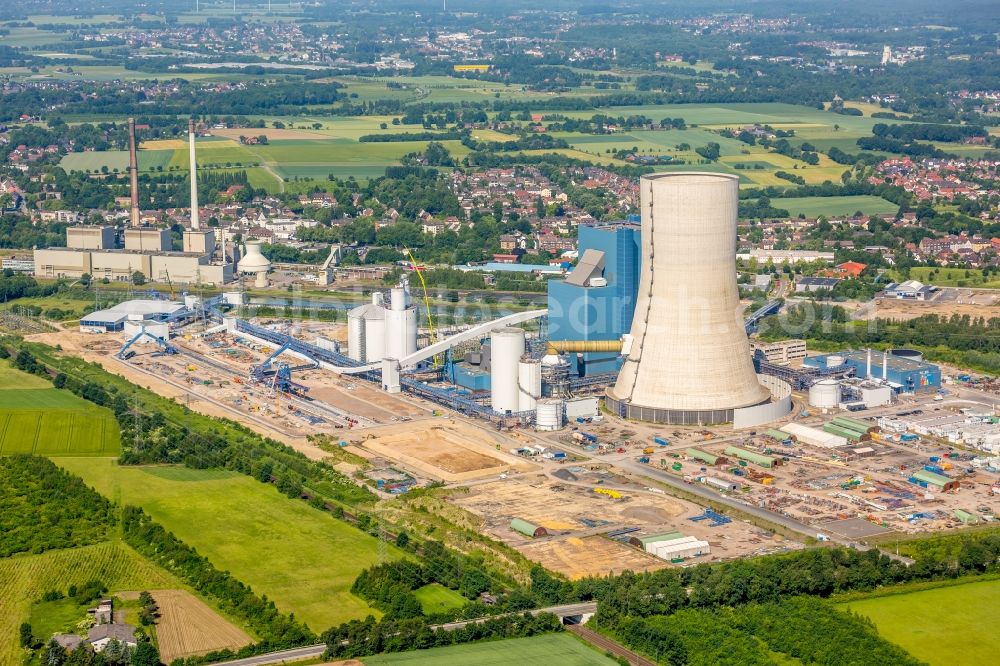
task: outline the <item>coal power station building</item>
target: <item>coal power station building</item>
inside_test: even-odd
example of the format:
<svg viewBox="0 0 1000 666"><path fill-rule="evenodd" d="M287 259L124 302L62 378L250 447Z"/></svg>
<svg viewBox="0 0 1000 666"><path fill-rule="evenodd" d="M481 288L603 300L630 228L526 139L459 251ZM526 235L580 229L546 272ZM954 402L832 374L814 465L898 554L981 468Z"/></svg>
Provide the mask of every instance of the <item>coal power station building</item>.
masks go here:
<svg viewBox="0 0 1000 666"><path fill-rule="evenodd" d="M712 173L674 173L643 176L640 183L641 229L641 271L631 328L622 345L624 361L616 382L606 393L607 408L624 418L668 424L710 424L730 422L740 428L777 419L791 410L790 387L772 376L756 375L743 319L735 272L738 176Z"/></svg>

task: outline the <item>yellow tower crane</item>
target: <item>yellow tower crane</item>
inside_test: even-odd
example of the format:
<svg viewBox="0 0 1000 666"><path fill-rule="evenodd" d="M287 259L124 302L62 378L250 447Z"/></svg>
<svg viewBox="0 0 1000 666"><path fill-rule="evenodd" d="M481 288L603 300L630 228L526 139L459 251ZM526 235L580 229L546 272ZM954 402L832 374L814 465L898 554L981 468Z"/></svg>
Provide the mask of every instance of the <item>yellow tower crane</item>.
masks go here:
<svg viewBox="0 0 1000 666"><path fill-rule="evenodd" d="M409 249L404 249L410 260L411 266L413 270L417 275L422 287L425 306L428 319L428 324L430 331L432 344L437 341L437 334L429 301L429 296L426 283L422 271L417 269L417 262ZM435 366L439 366L441 362L438 355L433 356L433 362Z"/></svg>

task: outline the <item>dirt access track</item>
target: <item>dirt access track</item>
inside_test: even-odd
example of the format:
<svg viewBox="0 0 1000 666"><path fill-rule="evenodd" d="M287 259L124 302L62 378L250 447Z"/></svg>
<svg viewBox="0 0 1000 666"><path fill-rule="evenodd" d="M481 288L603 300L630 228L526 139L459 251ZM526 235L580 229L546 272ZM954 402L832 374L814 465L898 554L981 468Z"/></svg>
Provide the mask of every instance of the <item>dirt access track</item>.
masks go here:
<svg viewBox="0 0 1000 666"><path fill-rule="evenodd" d="M431 419L366 429L364 439L356 442L360 447L378 455L398 462L419 474L449 482L465 481L510 471L528 471L534 467L522 458L506 453L513 443L502 436L464 421L437 419Z"/></svg>

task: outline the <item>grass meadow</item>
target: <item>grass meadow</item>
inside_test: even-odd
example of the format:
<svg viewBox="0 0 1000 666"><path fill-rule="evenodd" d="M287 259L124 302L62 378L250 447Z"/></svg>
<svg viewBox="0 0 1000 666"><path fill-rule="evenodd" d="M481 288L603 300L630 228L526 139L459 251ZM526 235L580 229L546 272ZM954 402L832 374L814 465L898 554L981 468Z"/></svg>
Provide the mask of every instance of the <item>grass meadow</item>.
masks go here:
<svg viewBox="0 0 1000 666"><path fill-rule="evenodd" d="M1000 580L989 580L847 602L841 606L872 620L882 637L902 647L916 657L934 666L976 666L995 662L1000 650L1000 632L996 631L995 614L1000 605Z"/></svg>
<svg viewBox="0 0 1000 666"><path fill-rule="evenodd" d="M420 603L425 614L431 614L445 611L464 606L469 601L457 592L437 583L431 583L414 591L414 595Z"/></svg>
<svg viewBox="0 0 1000 666"><path fill-rule="evenodd" d="M123 504L139 505L163 526L205 556L219 569L231 571L237 578L274 601L282 612L292 612L317 632L351 619L379 613L348 591L361 570L378 562L381 555L394 560L404 555L390 543L381 547L376 539L297 500L289 499L272 487L240 474L221 470L197 470L173 466L121 467L113 460L61 458L55 461L103 494Z"/></svg>
<svg viewBox="0 0 1000 666"><path fill-rule="evenodd" d="M480 666L506 666L510 664L544 664L548 666L613 666L617 662L596 651L571 635L564 633L468 644L368 657L361 659L366 666L466 666L471 663Z"/></svg>
<svg viewBox="0 0 1000 666"><path fill-rule="evenodd" d="M885 214L894 214L898 209L897 205L879 197L867 195L853 196L780 198L771 199L774 207L787 209L791 215L795 216L801 214L814 219L820 215L833 216L851 215L857 211L870 215Z"/></svg>

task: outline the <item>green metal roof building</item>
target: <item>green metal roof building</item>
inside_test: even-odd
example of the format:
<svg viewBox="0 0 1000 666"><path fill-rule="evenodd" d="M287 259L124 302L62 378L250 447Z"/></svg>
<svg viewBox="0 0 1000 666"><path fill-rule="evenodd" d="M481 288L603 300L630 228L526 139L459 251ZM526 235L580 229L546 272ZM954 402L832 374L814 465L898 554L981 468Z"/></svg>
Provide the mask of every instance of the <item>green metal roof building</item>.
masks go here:
<svg viewBox="0 0 1000 666"><path fill-rule="evenodd" d="M949 477L925 470L920 470L912 473L912 478L925 482L929 485L934 486L940 490L945 491L956 489L960 486L958 481Z"/></svg>
<svg viewBox="0 0 1000 666"><path fill-rule="evenodd" d="M783 442L784 441L792 438L790 435L778 429L771 428L771 429L766 430L765 435L769 436L779 442Z"/></svg>
<svg viewBox="0 0 1000 666"><path fill-rule="evenodd" d="M641 547L645 549L648 544L653 543L673 540L683 538L684 535L678 531L671 532L638 536L633 536L628 541L633 545Z"/></svg>
<svg viewBox="0 0 1000 666"><path fill-rule="evenodd" d="M855 430L840 426L833 422L830 422L823 425L823 431L843 437L856 442L862 439L862 433L860 433Z"/></svg>
<svg viewBox="0 0 1000 666"><path fill-rule="evenodd" d="M515 531L533 538L543 536L547 536L547 532L544 527L538 526L519 518L513 518L510 524L510 528Z"/></svg>
<svg viewBox="0 0 1000 666"><path fill-rule="evenodd" d="M760 465L761 467L770 468L777 465L776 458L756 453L735 447L730 446L725 449L726 454Z"/></svg>
<svg viewBox="0 0 1000 666"><path fill-rule="evenodd" d="M954 512L956 518L964 524L975 524L979 522L979 520L977 516L961 509L956 509Z"/></svg>
<svg viewBox="0 0 1000 666"><path fill-rule="evenodd" d="M843 416L839 416L832 419L831 424L839 427L858 432L860 434L865 434L869 432L874 428L874 424L868 423L861 420Z"/></svg>
<svg viewBox="0 0 1000 666"><path fill-rule="evenodd" d="M725 464L727 462L725 458L721 456L717 456L699 449L693 448L687 450L686 453L689 457L702 461L709 465Z"/></svg>

